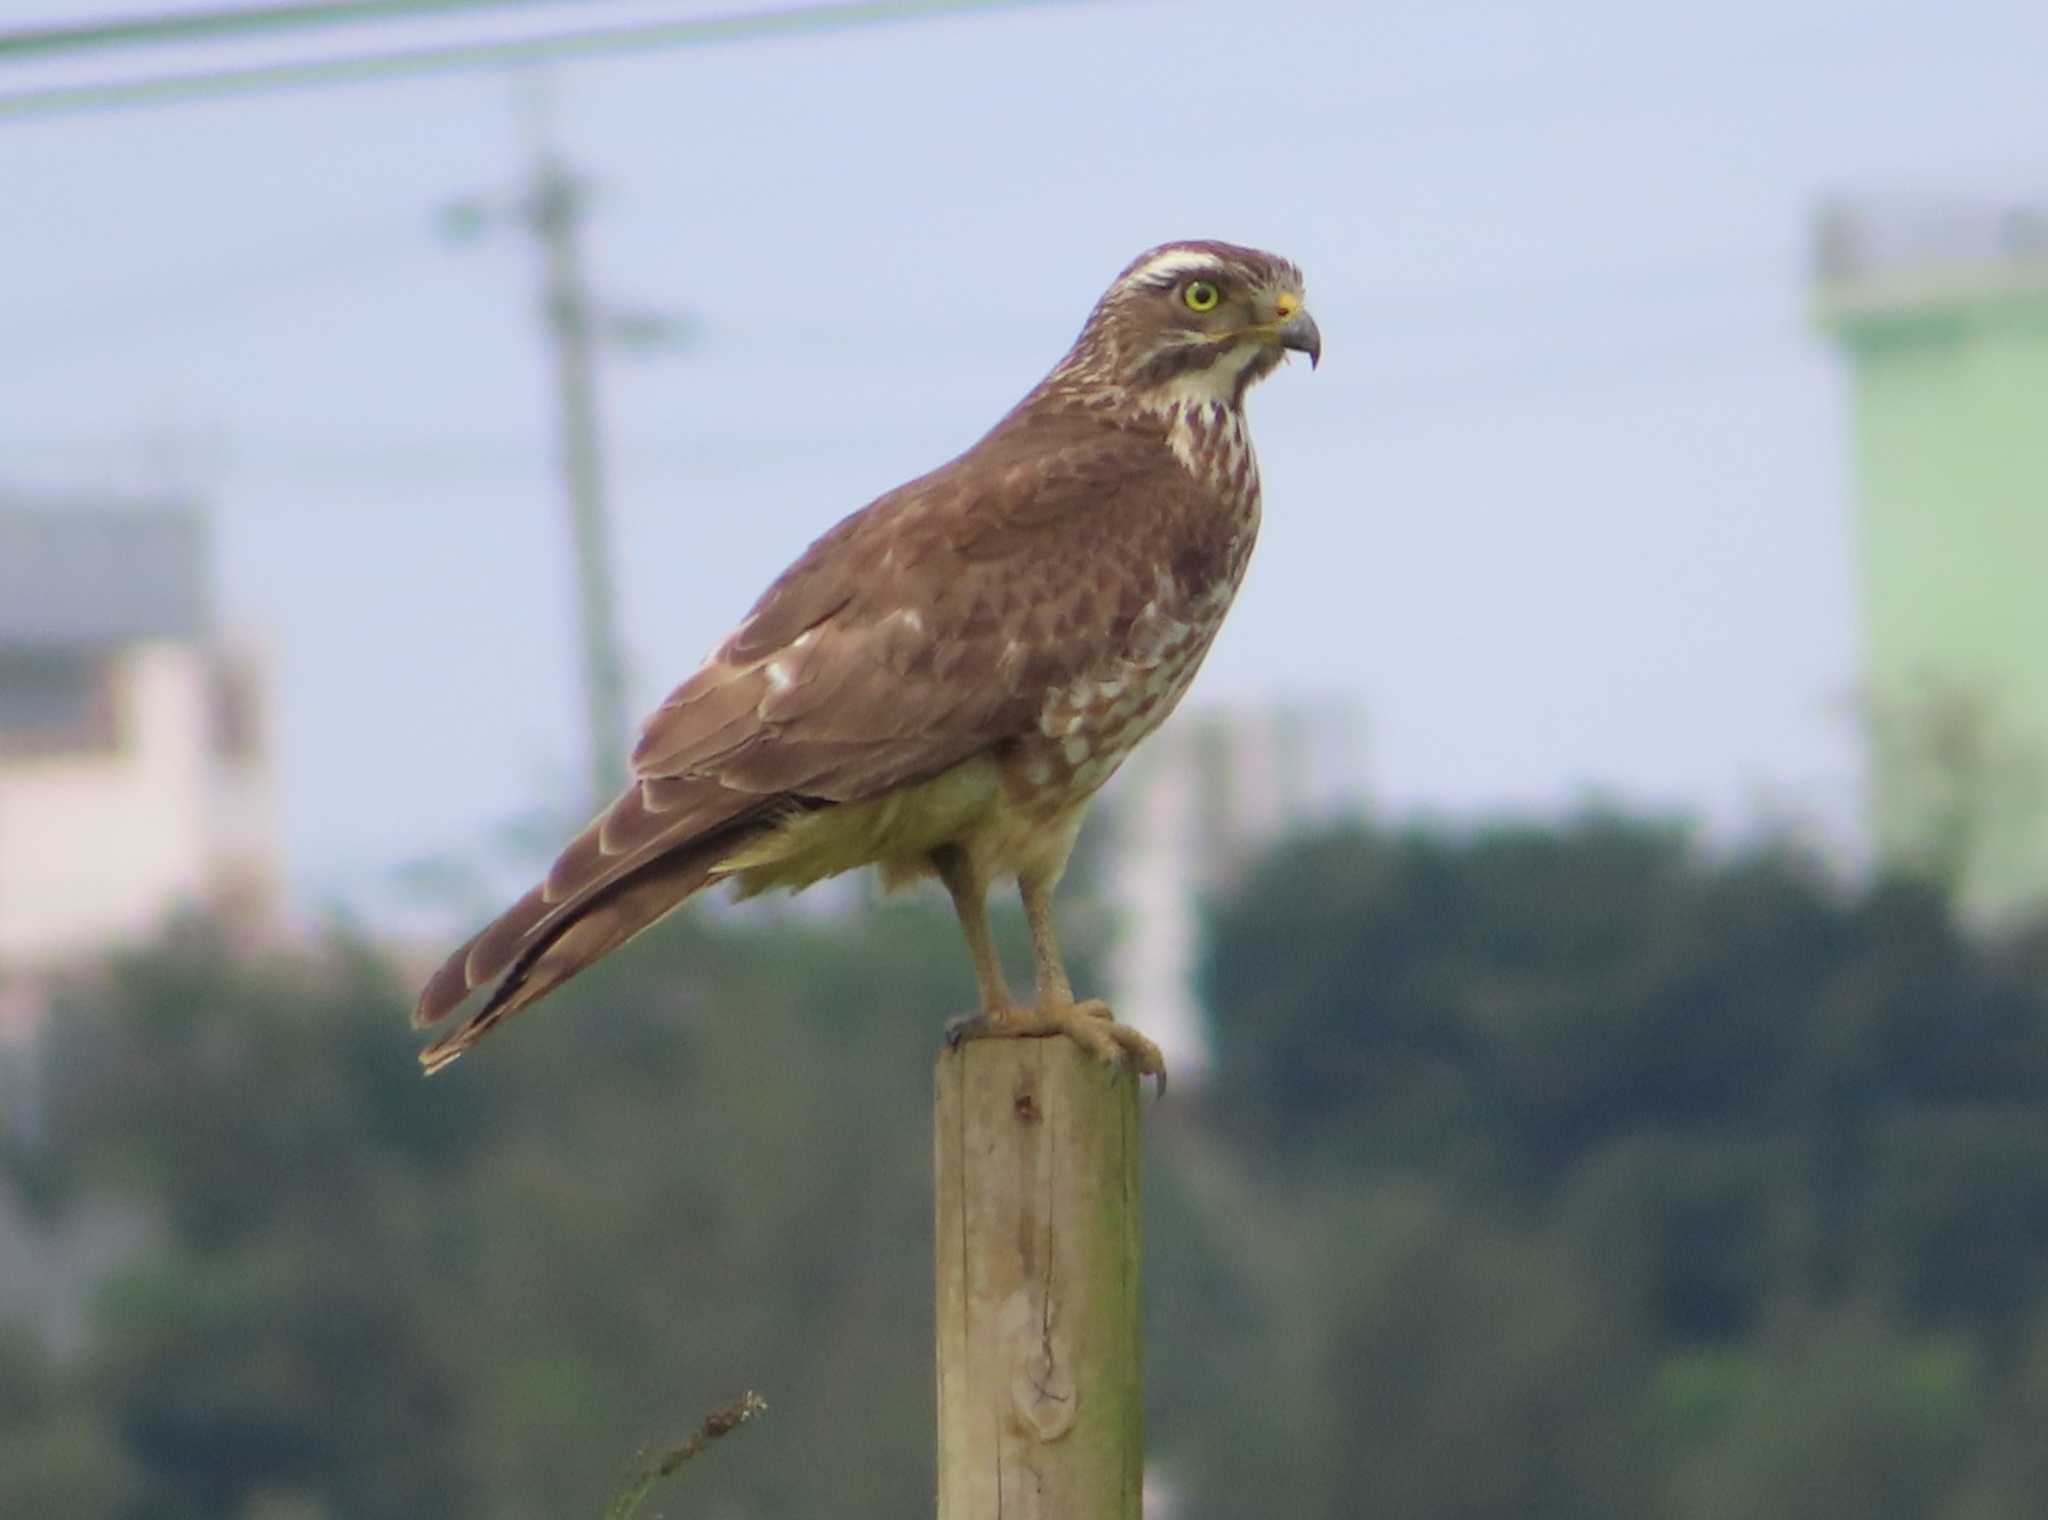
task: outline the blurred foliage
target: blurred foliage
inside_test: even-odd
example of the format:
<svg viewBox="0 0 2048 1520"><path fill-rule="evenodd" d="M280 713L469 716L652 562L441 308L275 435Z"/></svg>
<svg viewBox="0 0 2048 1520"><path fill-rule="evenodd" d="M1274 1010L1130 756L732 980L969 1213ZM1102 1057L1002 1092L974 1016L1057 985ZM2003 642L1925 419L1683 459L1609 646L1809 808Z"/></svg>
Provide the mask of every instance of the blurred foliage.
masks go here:
<svg viewBox="0 0 2048 1520"><path fill-rule="evenodd" d="M1994 1520L2038 1514L2048 1468L2048 949L1969 939L1926 887L1839 888L1785 852L1708 858L1675 826L1596 815L1555 828L1321 833L1282 846L1212 907L1205 974L1219 1057L1209 1086L1148 1110L1148 1446L1189 1520L1268 1515L1700 1520L1757 1514ZM253 961L195 926L75 987L53 1021L46 1142L10 1171L45 1216L83 1198L133 1198L154 1219L152 1242L97 1293L88 1351L58 1364L25 1332L0 1339L0 1514L180 1520L595 1516L657 1443L736 1388L760 1388L776 1417L692 1467L667 1510L718 1519L925 1514L930 1508L929 1064L941 1018L972 1000L965 958L944 908L928 903L818 920L687 913L430 1083L415 1076L404 986L361 944Z"/></svg>
<svg viewBox="0 0 2048 1520"><path fill-rule="evenodd" d="M1212 1449L1198 1514L1253 1513L1261 1482L1285 1483L1290 1513L1339 1515L1347 1494L1385 1496L1385 1513L1433 1516L2030 1516L2040 1512L2048 1253L2048 963L2039 940L1972 941L1929 887L1892 881L1851 893L1782 850L1710 860L1672 825L1593 814L1562 827L1324 832L1278 849L1212 912L1205 979L1218 1041L1213 1143L1247 1159L1242 1194L1259 1199L1259 1236L1287 1242L1293 1266L1268 1277L1274 1321L1293 1320L1293 1337L1267 1343L1275 1377L1329 1425L1265 1422L1307 1437L1258 1477Z"/></svg>
<svg viewBox="0 0 2048 1520"><path fill-rule="evenodd" d="M736 1387L761 1386L775 1401L785 1459L695 1465L689 1495L701 1513L907 1513L929 1505L928 1083L934 1012L967 1006L972 986L949 924L936 912L878 914L857 933L778 925L747 932L680 919L439 1079L418 1076L404 990L359 946L251 965L201 931L125 960L55 1017L53 1137L70 1188L120 1188L160 1217L160 1243L100 1294L95 1348L75 1379L147 1480L139 1503L0 1513L358 1517L595 1515L635 1468L637 1452Z"/></svg>

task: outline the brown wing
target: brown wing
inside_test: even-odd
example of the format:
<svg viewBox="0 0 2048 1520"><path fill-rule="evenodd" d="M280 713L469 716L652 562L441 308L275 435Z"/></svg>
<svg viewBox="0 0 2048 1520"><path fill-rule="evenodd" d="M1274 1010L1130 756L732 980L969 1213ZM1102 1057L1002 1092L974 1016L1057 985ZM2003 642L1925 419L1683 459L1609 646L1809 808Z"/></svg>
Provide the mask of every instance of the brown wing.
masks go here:
<svg viewBox="0 0 2048 1520"><path fill-rule="evenodd" d="M1049 691L1076 678L1117 646L1154 586L1148 581L1160 560L1142 546L1169 541L1167 518L1199 510L1199 493L1156 440L1087 418L1052 417L992 437L939 472L901 488L827 533L767 591L731 638L647 720L633 763L655 797L705 780L753 796L792 794L834 802L866 799L933 774L1032 726Z"/></svg>
<svg viewBox="0 0 2048 1520"><path fill-rule="evenodd" d="M1086 417L1018 413L953 463L886 496L829 530L767 590L735 632L647 720L632 759L636 782L560 854L545 880L451 957L422 990L414 1022L429 1025L456 1011L474 990L495 983L480 1012L421 1056L435 1070L504 1018L646 927L710 880L720 859L794 811L865 799L936 774L1033 726L1046 698L1116 648L1149 595L1162 557L1142 551L1169 542L1172 522L1202 507L1191 481L1154 438Z"/></svg>

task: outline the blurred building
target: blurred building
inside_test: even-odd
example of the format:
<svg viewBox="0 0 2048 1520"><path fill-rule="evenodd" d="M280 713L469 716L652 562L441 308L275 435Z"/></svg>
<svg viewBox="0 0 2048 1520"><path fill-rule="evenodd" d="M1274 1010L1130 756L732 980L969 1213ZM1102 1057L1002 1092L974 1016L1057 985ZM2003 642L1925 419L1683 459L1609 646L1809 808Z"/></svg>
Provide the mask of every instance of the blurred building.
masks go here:
<svg viewBox="0 0 2048 1520"><path fill-rule="evenodd" d="M1236 706L1179 713L1132 756L1105 793L1111 839L1104 886L1119 915L1119 931L1110 962L1110 1000L1118 1016L1159 1042L1176 1081L1200 1075L1210 1061L1210 1040L1196 985L1203 899L1228 887L1258 854L1290 831L1365 812L1364 719L1349 698Z"/></svg>
<svg viewBox="0 0 2048 1520"><path fill-rule="evenodd" d="M214 906L251 925L267 920L277 903L281 876L271 706L261 661L218 635L209 590L208 537L201 513L184 506L0 498L0 986L0 1042L23 1039L36 1003L20 991L46 970L94 950L147 935L181 905Z"/></svg>
<svg viewBox="0 0 2048 1520"><path fill-rule="evenodd" d="M1886 864L1939 875L1975 917L1996 920L2048 905L2048 492L2048 203L2033 207L1873 202L1829 207L1817 222L1815 279L1817 314L1849 357L1854 411L1854 470L1860 502L1858 539L1874 845Z"/></svg>

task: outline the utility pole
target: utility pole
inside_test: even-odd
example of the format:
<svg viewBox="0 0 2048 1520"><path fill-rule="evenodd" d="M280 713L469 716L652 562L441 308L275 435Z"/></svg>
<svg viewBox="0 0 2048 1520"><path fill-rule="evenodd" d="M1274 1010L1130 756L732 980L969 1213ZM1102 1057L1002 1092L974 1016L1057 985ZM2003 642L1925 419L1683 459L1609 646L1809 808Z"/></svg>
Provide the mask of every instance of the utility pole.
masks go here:
<svg viewBox="0 0 2048 1520"><path fill-rule="evenodd" d="M585 185L561 162L548 137L543 96L537 83L525 101L530 155L529 181L519 212L539 243L542 255L544 324L550 340L558 419L558 468L568 505L575 563L586 720L588 783L594 807L601 805L625 784L624 747L628 721L595 390L593 312L582 263L579 234L585 204Z"/></svg>
<svg viewBox="0 0 2048 1520"><path fill-rule="evenodd" d="M652 313L620 313L600 304L589 289L579 236L589 203L589 182L567 165L552 143L543 84L531 78L521 101L528 159L525 183L517 194L501 202L476 196L445 207L442 225L453 238L471 238L495 223L508 223L533 236L540 254L543 326L548 342L557 417L557 466L568 510L575 575L589 806L602 807L626 782L625 747L629 722L615 587L606 480L596 394L596 355L599 342L616 341L638 348L684 346L693 334L687 319Z"/></svg>

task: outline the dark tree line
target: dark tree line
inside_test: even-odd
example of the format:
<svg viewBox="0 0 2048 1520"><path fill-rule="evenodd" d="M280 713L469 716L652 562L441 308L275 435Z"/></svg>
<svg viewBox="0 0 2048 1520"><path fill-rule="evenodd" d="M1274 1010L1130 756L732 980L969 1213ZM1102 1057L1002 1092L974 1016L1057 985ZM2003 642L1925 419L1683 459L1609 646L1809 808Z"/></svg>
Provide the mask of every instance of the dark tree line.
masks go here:
<svg viewBox="0 0 2048 1520"><path fill-rule="evenodd" d="M2030 1517L2048 1482L2048 950L2030 939L1972 940L1924 889L1837 887L1789 853L1708 857L1673 826L1597 816L1558 827L1316 834L1277 849L1212 909L1205 983L1218 1052L1212 1083L1148 1112L1149 1450L1186 1516L1647 1517ZM56 1362L23 1326L0 1338L0 1514L181 1520L597 1515L636 1456L748 1387L768 1394L769 1415L697 1464L663 1502L677 1516L904 1516L930 1508L929 1063L939 1021L973 994L954 931L939 908L892 908L827 925L683 918L430 1083L414 1076L401 981L361 945L251 961L198 925L76 987L57 1016L46 1141L9 1159L16 1196L53 1215L82 1198L128 1197L151 1218L151 1244L98 1292L87 1351Z"/></svg>
<svg viewBox="0 0 2048 1520"><path fill-rule="evenodd" d="M1987 944L1960 933L1938 895L1908 882L1844 889L1785 851L1709 859L1677 828L1594 815L1564 828L1506 827L1471 834L1338 832L1299 840L1268 859L1214 914L1207 981L1220 1046L1214 1117L1297 1236L1319 1241L1301 1297L1327 1316L1297 1376L1350 1413L1351 1443L1317 1441L1299 1451L1309 1511L1335 1491L1402 1495L1385 1512L1423 1515L2014 1516L2038 1511L2048 1407L2048 941L2022 936Z"/></svg>

